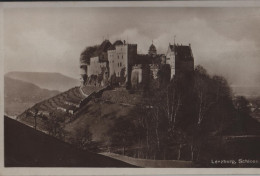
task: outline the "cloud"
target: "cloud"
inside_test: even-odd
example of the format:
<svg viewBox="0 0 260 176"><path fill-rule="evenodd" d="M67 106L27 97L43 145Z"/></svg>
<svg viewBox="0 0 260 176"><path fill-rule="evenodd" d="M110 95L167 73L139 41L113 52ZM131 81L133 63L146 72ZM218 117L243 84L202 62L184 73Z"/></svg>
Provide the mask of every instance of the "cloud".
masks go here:
<svg viewBox="0 0 260 176"><path fill-rule="evenodd" d="M14 34L14 40L16 47L12 47L5 44L5 58L6 62L5 67L8 71L9 67L12 70L37 71L63 72L68 74L70 69L79 67L77 62L72 62L71 58L67 56L71 56L70 52L73 52L73 48L68 42L60 40L53 36L48 33L42 29L38 30L24 31L18 34ZM8 39L11 40L11 38Z"/></svg>
<svg viewBox="0 0 260 176"><path fill-rule="evenodd" d="M37 10L33 9L20 9L5 11L4 35L6 39L4 44L6 56L5 63L5 71L12 70L47 71L55 71L78 77L79 70L78 67L80 54L86 46L100 44L103 37L108 35L111 43L118 39L126 40L130 43L138 43L138 52L146 54L153 40L156 47L159 53L165 53L169 43L173 43L174 35L176 35L176 42L187 45L191 43L192 48L195 59L195 64L201 64L212 74L224 75L231 84L249 84L247 85L259 84L259 79L260 53L259 49L260 43L259 33L260 19L260 12L259 8L90 8L46 9L42 8Z"/></svg>

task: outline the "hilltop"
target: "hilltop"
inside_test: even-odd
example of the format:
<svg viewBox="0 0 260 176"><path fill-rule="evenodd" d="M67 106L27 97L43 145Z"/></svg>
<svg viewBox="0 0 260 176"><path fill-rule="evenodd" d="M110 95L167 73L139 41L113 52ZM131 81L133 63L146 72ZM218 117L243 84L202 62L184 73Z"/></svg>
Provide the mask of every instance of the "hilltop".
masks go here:
<svg viewBox="0 0 260 176"><path fill-rule="evenodd" d="M31 126L35 125L33 116L37 108L38 112L38 120L37 122L38 128L42 130L46 130L45 122L44 117L50 118L49 115L50 113L55 112L56 118L63 119L59 122L65 123L64 129L68 134L66 139L69 143L71 139L76 139L78 131L83 130L86 126L90 126L91 133L93 134L93 140L101 142L105 142L104 139L106 132L112 127L115 120L119 118L126 118L131 117L130 113L133 107L135 107L141 100L141 94L131 94L123 88L117 88L117 89L101 91L101 94L98 93L100 90L107 89L103 87L85 86L81 91L81 87L75 87L66 91L55 96L40 102L36 104L18 116L18 120L19 120Z"/></svg>
<svg viewBox="0 0 260 176"><path fill-rule="evenodd" d="M65 126L65 130L70 133L71 137L75 138L78 131L83 129L87 126L90 126L90 130L93 135L93 140L101 142L106 142L108 136L107 132L113 127L114 123L117 119L129 119L133 118L133 108L137 106L140 102L142 98L142 95L137 93L131 94L126 90L122 88L118 88L114 90L108 90L104 91L100 97L91 99L84 107L83 105L79 111L78 110L77 118L73 121Z"/></svg>
<svg viewBox="0 0 260 176"><path fill-rule="evenodd" d="M79 85L79 81L78 80L64 75L60 73L40 72L10 72L6 74L5 73L5 77L13 78L14 79L23 81L31 83L36 85L40 87L41 88L52 90L65 91L77 85Z"/></svg>

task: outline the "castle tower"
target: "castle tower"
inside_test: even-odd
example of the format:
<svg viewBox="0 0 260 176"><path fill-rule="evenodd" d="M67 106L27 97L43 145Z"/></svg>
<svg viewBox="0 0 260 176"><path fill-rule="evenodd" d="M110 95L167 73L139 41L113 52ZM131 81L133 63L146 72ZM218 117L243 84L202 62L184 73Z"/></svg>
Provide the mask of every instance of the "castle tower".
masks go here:
<svg viewBox="0 0 260 176"><path fill-rule="evenodd" d="M157 55L157 51L155 45L153 44L153 40L152 43L148 51L148 54L154 57L155 56Z"/></svg>
<svg viewBox="0 0 260 176"><path fill-rule="evenodd" d="M171 79L175 76L184 73L188 73L193 71L194 69L194 58L192 52L191 45L189 44L188 46L184 45L180 44L182 45L176 44L174 43L172 46L170 43L166 54L166 64L169 64L171 69Z"/></svg>

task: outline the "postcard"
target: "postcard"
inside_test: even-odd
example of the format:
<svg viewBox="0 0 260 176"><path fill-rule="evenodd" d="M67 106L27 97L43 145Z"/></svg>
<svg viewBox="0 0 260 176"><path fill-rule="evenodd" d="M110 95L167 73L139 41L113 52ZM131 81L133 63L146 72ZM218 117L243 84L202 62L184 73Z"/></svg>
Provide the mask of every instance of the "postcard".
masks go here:
<svg viewBox="0 0 260 176"><path fill-rule="evenodd" d="M98 175L207 174L260 174L260 88L260 3L255 1L195 1L157 2L111 1L109 2L11 2L1 3L1 16L2 78L1 107L3 118L1 125L2 132L1 175Z"/></svg>

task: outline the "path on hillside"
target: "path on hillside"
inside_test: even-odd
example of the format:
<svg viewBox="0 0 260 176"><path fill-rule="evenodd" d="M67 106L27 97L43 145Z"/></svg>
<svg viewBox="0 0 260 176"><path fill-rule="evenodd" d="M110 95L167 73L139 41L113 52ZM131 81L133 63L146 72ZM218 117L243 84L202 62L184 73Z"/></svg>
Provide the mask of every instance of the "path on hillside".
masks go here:
<svg viewBox="0 0 260 176"><path fill-rule="evenodd" d="M113 153L103 152L105 153L100 153L100 154L128 163L136 166L150 168L188 168L193 167L193 163L190 161L172 160L157 160L145 159L141 159L125 156Z"/></svg>

